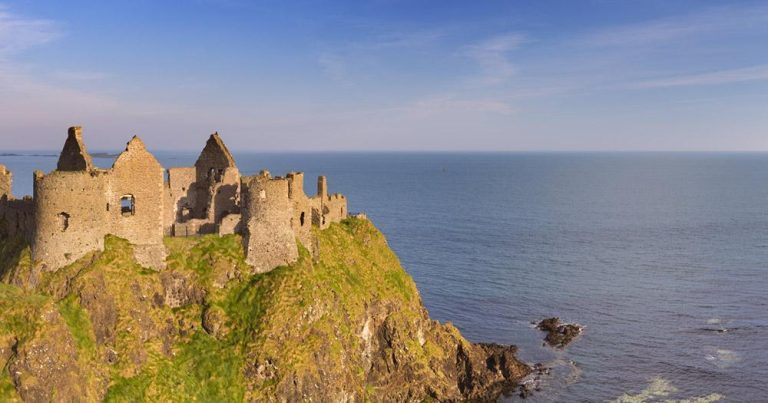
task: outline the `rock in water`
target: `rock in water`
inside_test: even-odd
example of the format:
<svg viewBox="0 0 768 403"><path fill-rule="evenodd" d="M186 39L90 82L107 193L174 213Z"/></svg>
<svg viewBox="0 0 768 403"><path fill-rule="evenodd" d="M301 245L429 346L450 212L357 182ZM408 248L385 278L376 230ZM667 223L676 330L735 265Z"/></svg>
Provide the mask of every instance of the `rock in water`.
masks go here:
<svg viewBox="0 0 768 403"><path fill-rule="evenodd" d="M537 328L548 333L545 338L546 343L554 347L562 348L572 342L577 336L581 334L582 329L580 325L576 324L561 324L560 319L556 317L552 317L543 320L538 323Z"/></svg>

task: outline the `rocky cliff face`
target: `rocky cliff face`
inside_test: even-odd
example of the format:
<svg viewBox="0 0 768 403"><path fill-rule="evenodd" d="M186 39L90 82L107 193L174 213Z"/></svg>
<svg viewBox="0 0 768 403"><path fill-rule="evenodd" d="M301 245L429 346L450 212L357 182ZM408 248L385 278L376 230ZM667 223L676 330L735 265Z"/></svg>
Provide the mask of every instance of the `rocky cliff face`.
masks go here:
<svg viewBox="0 0 768 403"><path fill-rule="evenodd" d="M350 219L317 233L320 255L314 259L302 249L298 263L263 274L254 274L245 261L237 236L166 239L168 250L167 270L157 273L135 264L130 244L123 240L108 236L104 252L91 254L55 273L38 273L30 264L28 248L6 237L0 248L0 267L4 284L0 284L0 359L4 365L0 378L0 401L96 401L179 400L222 401L427 401L495 400L531 370L514 358L515 347L490 344L474 344L465 340L454 326L430 320L413 282L400 265L381 234L369 221Z"/></svg>

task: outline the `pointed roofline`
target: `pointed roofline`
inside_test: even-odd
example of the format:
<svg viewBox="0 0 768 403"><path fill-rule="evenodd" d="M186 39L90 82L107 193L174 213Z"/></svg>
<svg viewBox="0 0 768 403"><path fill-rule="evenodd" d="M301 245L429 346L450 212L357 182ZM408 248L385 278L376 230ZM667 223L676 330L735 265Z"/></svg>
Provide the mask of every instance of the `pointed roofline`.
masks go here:
<svg viewBox="0 0 768 403"><path fill-rule="evenodd" d="M195 167L199 167L202 162L202 157L207 153L214 153L223 157L227 166L230 167L236 167L235 161L232 155L217 132L211 134L199 156L195 163Z"/></svg>
<svg viewBox="0 0 768 403"><path fill-rule="evenodd" d="M68 129L68 135L61 152L57 164L57 171L88 171L93 170L93 162L82 139L82 128L79 126L73 126Z"/></svg>

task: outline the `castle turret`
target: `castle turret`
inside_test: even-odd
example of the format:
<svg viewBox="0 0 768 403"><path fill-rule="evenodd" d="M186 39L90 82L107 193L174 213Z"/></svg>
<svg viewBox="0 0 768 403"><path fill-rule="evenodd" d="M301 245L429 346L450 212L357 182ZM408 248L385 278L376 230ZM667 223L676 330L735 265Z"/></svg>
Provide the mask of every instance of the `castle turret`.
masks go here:
<svg viewBox="0 0 768 403"><path fill-rule="evenodd" d="M72 263L89 252L103 249L104 237L108 231L107 210L107 198L108 178L106 172L69 171L54 171L46 175L40 171L34 173L34 227L31 246L33 260L41 264L45 270L55 270Z"/></svg>
<svg viewBox="0 0 768 403"><path fill-rule="evenodd" d="M242 217L244 237L243 239L247 262L253 266L258 273L268 271L278 266L292 263L298 259L298 250L296 242L296 238L291 225L293 210L288 194L289 180L281 178L272 178L266 171L259 175L242 178Z"/></svg>
<svg viewBox="0 0 768 403"><path fill-rule="evenodd" d="M88 153L82 138L82 129L78 126L68 128L68 135L58 161L57 168L58 171L89 171L93 169L92 158Z"/></svg>

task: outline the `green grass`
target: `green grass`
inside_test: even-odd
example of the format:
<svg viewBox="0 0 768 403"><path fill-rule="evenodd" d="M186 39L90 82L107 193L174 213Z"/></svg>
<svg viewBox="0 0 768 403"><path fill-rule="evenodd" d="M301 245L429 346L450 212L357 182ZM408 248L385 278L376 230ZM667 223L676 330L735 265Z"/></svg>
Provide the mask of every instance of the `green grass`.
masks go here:
<svg viewBox="0 0 768 403"><path fill-rule="evenodd" d="M84 353L94 353L96 348L95 338L89 317L86 311L81 307L77 298L75 295L70 295L58 303L59 307L59 311L68 327L77 344L78 350Z"/></svg>
<svg viewBox="0 0 768 403"><path fill-rule="evenodd" d="M74 339L82 360L92 360L94 370L86 376L95 379L104 374L109 378L106 400L112 402L155 401L215 401L220 402L252 400L271 394L287 379L319 379L318 371L335 372L337 376L359 386L359 394L370 398L375 388L365 384L365 371L358 355L350 356L348 351L361 351L360 324L364 322L369 306L376 304L400 307L393 320L409 324L422 316L418 291L379 231L367 220L348 219L322 230L312 229L318 238L319 256L313 256L300 245L298 262L261 274L251 274L251 269L245 262L241 237L233 235L164 239L169 252L166 272L147 270L135 263L131 246L126 240L111 236L105 237L105 250L88 256L67 267L43 276L36 291L47 294L26 293L14 286L0 284L0 334L29 335L38 325L35 313L45 304L57 301L58 309ZM113 300L117 311L117 328L111 345L97 345L89 313L81 305L78 290L93 290L93 286ZM182 275L204 292L205 302L175 309L155 304L156 295L163 293L162 276L171 273ZM27 245L4 241L0 247L0 261L11 271L24 264L22 257ZM215 310L227 331L214 337L202 329L202 316L206 310ZM274 376L261 379L245 378L248 366L267 362L278 368ZM406 345L426 368L430 354L443 354L435 345L410 343ZM103 358L109 349L115 349L119 361L105 365ZM0 375L0 401L5 390L13 391L9 380Z"/></svg>

